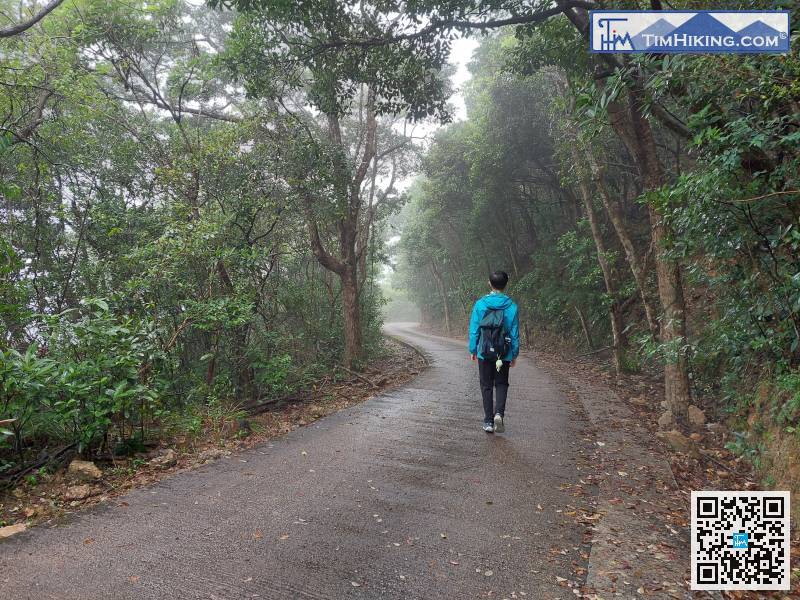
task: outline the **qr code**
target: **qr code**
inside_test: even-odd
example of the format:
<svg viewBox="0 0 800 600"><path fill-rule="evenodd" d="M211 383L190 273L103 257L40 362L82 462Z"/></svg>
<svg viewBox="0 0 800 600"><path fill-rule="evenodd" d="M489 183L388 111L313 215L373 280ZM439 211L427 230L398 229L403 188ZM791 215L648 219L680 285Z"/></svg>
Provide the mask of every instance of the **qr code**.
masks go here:
<svg viewBox="0 0 800 600"><path fill-rule="evenodd" d="M790 496L788 491L692 491L691 499L691 589L697 590L790 590L790 527L789 522Z"/></svg>

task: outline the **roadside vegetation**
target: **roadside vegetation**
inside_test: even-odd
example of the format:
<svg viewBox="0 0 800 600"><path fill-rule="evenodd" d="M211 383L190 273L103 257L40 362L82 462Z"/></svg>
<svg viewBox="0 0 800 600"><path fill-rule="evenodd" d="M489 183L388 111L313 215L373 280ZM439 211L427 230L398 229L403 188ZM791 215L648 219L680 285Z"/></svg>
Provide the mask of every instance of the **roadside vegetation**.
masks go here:
<svg viewBox="0 0 800 600"><path fill-rule="evenodd" d="M376 279L383 267L385 219L400 206L393 186L411 166L413 146L399 116L377 114L375 96L361 82L353 82L348 103L330 104L340 86L325 65L287 64L267 50L275 42L257 19L183 0L134 1L68 0L23 32L0 38L0 390L0 482L16 486L42 468L53 470L76 454L95 460L137 456L162 442L209 437L245 416L302 396L315 386L354 380L353 374L388 357L380 334L382 295ZM21 24L36 3L1 0L2 14ZM247 64L256 51L265 61Z"/></svg>

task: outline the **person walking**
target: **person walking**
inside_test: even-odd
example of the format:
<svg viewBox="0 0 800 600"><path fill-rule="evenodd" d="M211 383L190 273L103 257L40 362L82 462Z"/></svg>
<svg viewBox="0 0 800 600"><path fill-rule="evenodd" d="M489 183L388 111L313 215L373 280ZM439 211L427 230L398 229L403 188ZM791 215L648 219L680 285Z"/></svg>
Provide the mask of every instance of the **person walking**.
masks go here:
<svg viewBox="0 0 800 600"><path fill-rule="evenodd" d="M488 278L491 292L477 300L472 311L469 329L469 352L473 361L478 360L479 378L484 410L483 430L488 433L501 433L505 431L505 409L509 385L509 368L515 366L519 350L519 326L517 305L504 292L510 277L503 271L496 271Z"/></svg>

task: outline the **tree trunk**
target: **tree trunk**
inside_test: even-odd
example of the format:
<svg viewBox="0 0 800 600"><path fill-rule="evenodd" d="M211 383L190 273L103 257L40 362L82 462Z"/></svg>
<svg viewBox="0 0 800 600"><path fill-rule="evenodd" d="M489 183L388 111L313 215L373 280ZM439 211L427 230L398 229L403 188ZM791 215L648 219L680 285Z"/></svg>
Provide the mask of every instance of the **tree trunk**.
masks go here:
<svg viewBox="0 0 800 600"><path fill-rule="evenodd" d="M591 149L587 148L585 153L590 165L593 180L616 234L625 253L626 259L638 288L644 309L648 326L654 339L658 339L659 335L656 311L651 302L647 293L647 272L637 253L618 203L612 200L603 177L602 171Z"/></svg>
<svg viewBox="0 0 800 600"><path fill-rule="evenodd" d="M680 265L668 257L666 250L667 231L662 216L649 204L652 240L655 247L655 263L661 309L661 341L671 347L665 362L665 399L673 415L679 424L685 421L691 398L686 350L685 300L683 294ZM643 111L645 93L640 82L635 80L627 86L627 103L619 100L609 102L608 113L612 127L622 141L637 164L645 192L660 188L665 182L664 168L658 156L652 128ZM588 38L588 15L585 11L566 8L562 0L556 0L557 4L564 7L564 13L584 38ZM603 59L617 67L615 57L603 55ZM667 119L661 121L672 129L674 125Z"/></svg>
<svg viewBox="0 0 800 600"><path fill-rule="evenodd" d="M303 200L303 206L313 254L321 265L338 276L341 284L345 347L343 361L347 368L354 368L362 354L362 340L360 302L359 266L369 244L369 231L362 228L362 185L376 154L377 115L375 109L375 93L367 89L367 102L364 113L364 144L359 163L352 174L346 173L346 166L340 165L338 197L341 213L336 226L338 235L339 251L336 256L326 248L317 218L314 213L314 205L318 199L304 187L299 187ZM334 114L327 114L328 133L331 143L345 149L338 117ZM350 175L350 179L343 185L344 179ZM371 222L367 220L367 228Z"/></svg>
<svg viewBox="0 0 800 600"><path fill-rule="evenodd" d="M361 354L362 341L361 326L360 301L359 295L357 269L357 265L347 265L341 277L345 347L344 360L345 366L351 369L355 367Z"/></svg>
<svg viewBox="0 0 800 600"><path fill-rule="evenodd" d="M449 306L445 287L442 276L436 268L435 264L431 263L431 270L437 285L437 286L443 306L444 317L445 321L445 331L448 336L451 332L451 328Z"/></svg>
<svg viewBox="0 0 800 600"><path fill-rule="evenodd" d="M451 268L450 273L451 279L452 289L457 290L458 294L458 298L462 308L462 314L468 321L469 315L469 309L468 302L464 295L461 287L456 280L455 273Z"/></svg>
<svg viewBox="0 0 800 600"><path fill-rule="evenodd" d="M573 140L572 153L579 179L579 184L585 212L589 222L596 249L598 262L601 268L606 290L611 300L611 304L609 308L609 314L613 344L613 358L617 379L622 375L624 367L624 354L623 327L620 312L620 304L613 267L607 259L605 244L595 210L594 209L592 196L587 181L586 173L575 145L577 142Z"/></svg>
<svg viewBox="0 0 800 600"><path fill-rule="evenodd" d="M685 303L682 286L680 265L668 256L666 246L668 232L662 216L653 206L648 204L652 238L655 249L654 255L660 302L662 310L661 319L661 340L668 348L665 364L665 399L670 410L678 423L684 423L691 400L686 343ZM621 102L612 102L609 106L609 115L612 126L634 158L641 175L645 192L660 188L666 181L663 166L658 156L652 129L642 111L642 92L633 85L628 91L627 102L623 106Z"/></svg>
<svg viewBox="0 0 800 600"><path fill-rule="evenodd" d="M579 319L580 324L586 340L589 350L594 350L594 345L586 319L581 309L576 305L572 305L577 314Z"/></svg>
<svg viewBox="0 0 800 600"><path fill-rule="evenodd" d="M248 342L249 324L244 324L233 328L232 335L234 341L235 355L235 367L237 379L237 386L240 396L252 399L257 399L260 393L255 384L255 373L246 353ZM236 292L223 260L217 260L216 269L221 284L227 294L232 295ZM207 377L210 375L207 370Z"/></svg>

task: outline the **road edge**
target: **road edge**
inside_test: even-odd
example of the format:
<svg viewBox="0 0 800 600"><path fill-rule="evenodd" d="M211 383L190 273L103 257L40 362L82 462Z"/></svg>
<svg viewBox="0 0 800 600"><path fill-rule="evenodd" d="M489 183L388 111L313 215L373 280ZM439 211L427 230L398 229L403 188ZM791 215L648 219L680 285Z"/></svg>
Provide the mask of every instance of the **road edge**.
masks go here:
<svg viewBox="0 0 800 600"><path fill-rule="evenodd" d="M616 596L634 597L658 594L668 598L691 598L687 583L689 531L678 523L682 515L688 520L688 505L674 478L669 461L658 441L637 420L636 416L614 390L601 380L592 381L583 374L564 367L569 361L527 350L526 356L566 386L569 397L579 403L591 424L594 435L594 454L590 459L597 468L596 514L601 516L592 526L591 547L587 562L586 589L585 598L598 599Z"/></svg>

